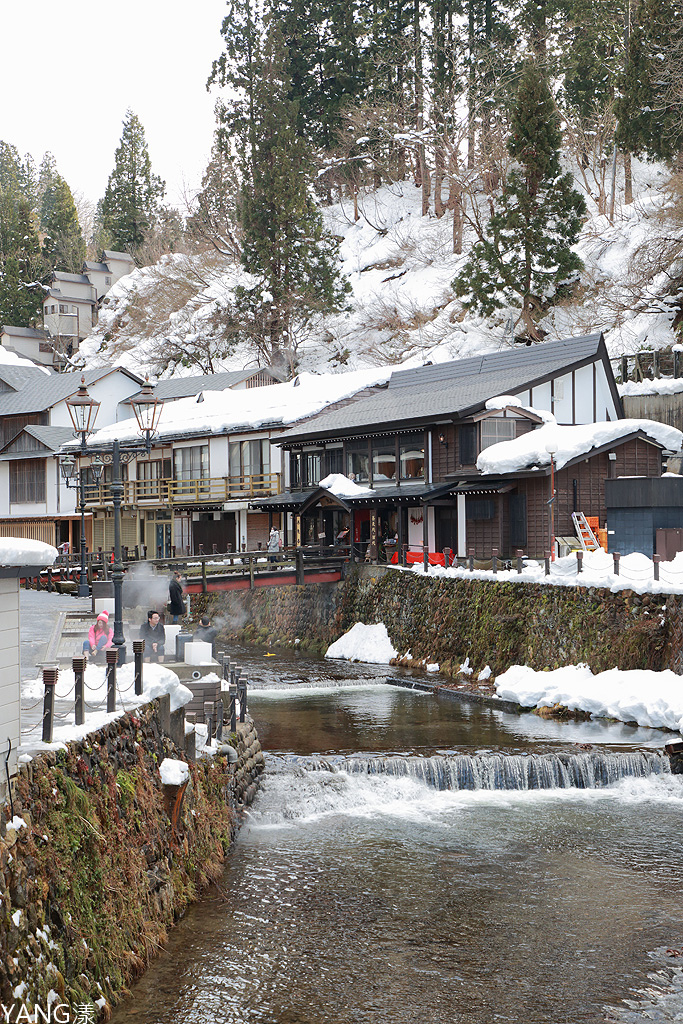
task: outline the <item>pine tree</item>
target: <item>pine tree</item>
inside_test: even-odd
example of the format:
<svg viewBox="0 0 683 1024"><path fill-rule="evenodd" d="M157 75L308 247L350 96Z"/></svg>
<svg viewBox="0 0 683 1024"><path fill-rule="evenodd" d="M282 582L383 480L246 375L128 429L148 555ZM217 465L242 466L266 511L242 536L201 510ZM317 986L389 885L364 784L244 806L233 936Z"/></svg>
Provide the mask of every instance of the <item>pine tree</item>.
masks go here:
<svg viewBox="0 0 683 1024"><path fill-rule="evenodd" d="M627 60L622 82L621 94L616 105L616 115L618 119L617 141L622 150L637 155L644 154L651 159L673 160L683 147L683 130L678 103L671 103L671 84L666 75L667 57L679 36L683 10L682 0L641 0L634 8Z"/></svg>
<svg viewBox="0 0 683 1024"><path fill-rule="evenodd" d="M517 165L510 171L503 186L497 207L488 224L484 236L473 246L468 261L452 284L466 306L488 315L508 304L521 306L521 316L526 334L532 341L540 338L534 322L545 307L582 267L581 260L571 247L576 243L585 209L585 201L573 188L571 173L562 173L559 156L561 137L555 106L548 85L536 64L529 62L522 73L511 118L511 135L507 148Z"/></svg>
<svg viewBox="0 0 683 1024"><path fill-rule="evenodd" d="M35 213L32 203L35 195L35 178L30 159L22 160L15 147L0 140L0 322L20 326L29 326L38 316L42 302L40 283L46 273L41 256Z"/></svg>
<svg viewBox="0 0 683 1024"><path fill-rule="evenodd" d="M295 333L323 309L328 312L341 308L348 285L341 282L335 262L335 242L323 227L322 218L312 194L313 173L310 146L298 131L298 103L290 97L291 84L287 71L287 52L279 26L275 21L264 27L264 38L257 33L247 5L240 23L245 43L239 64L225 60L219 72L221 82L241 86L237 98L224 108L223 142L231 138L237 146L240 187L237 212L241 233L241 263L254 282L237 289L231 329L254 344L260 355L274 363L285 357L292 366Z"/></svg>
<svg viewBox="0 0 683 1024"><path fill-rule="evenodd" d="M115 167L110 175L100 209L102 229L110 239L114 249L135 254L139 251L155 219L159 205L165 190L165 183L153 173L143 127L136 115L129 108L124 119L122 136L115 154Z"/></svg>
<svg viewBox="0 0 683 1024"><path fill-rule="evenodd" d="M42 253L46 265L52 269L74 273L79 273L86 256L86 250L72 193L67 183L59 174L55 174L51 182L44 191L41 206L41 226L44 232Z"/></svg>

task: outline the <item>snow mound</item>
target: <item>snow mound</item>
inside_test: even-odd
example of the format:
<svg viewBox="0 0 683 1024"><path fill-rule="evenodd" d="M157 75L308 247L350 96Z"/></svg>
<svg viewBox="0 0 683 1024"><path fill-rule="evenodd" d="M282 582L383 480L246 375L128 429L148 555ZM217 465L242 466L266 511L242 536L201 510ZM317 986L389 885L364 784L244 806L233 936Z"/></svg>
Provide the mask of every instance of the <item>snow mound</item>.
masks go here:
<svg viewBox="0 0 683 1024"><path fill-rule="evenodd" d="M186 782L189 778L189 767L187 763L180 760L167 757L163 759L159 767L162 784L165 785L179 786Z"/></svg>
<svg viewBox="0 0 683 1024"><path fill-rule="evenodd" d="M621 670L616 668L594 675L587 664L578 664L547 672L534 670L526 666L515 665L499 676L496 682L496 694L499 698L516 702L525 707L539 707L559 704L570 709L588 712L597 717L613 718L625 722L635 722L641 726L683 731L683 677L669 670Z"/></svg>
<svg viewBox="0 0 683 1024"><path fill-rule="evenodd" d="M0 565L11 566L47 566L52 565L57 557L58 553L55 547L36 540L11 537L0 537Z"/></svg>
<svg viewBox="0 0 683 1024"><path fill-rule="evenodd" d="M362 487L342 474L331 474L320 481L320 487L327 489L333 494L339 497L356 497L371 494L373 493L371 489Z"/></svg>
<svg viewBox="0 0 683 1024"><path fill-rule="evenodd" d="M325 654L325 658L364 662L374 664L387 664L394 658L398 657L398 653L391 643L386 627L383 623L372 625L356 623L350 630L331 645Z"/></svg>

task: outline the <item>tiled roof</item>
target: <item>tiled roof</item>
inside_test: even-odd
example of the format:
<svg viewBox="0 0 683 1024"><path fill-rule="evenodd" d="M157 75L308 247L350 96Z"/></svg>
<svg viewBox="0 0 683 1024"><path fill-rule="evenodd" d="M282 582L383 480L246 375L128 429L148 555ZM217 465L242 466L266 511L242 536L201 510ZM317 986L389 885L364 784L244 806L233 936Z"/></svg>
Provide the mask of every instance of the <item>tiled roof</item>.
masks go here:
<svg viewBox="0 0 683 1024"><path fill-rule="evenodd" d="M91 385L112 371L111 367L103 368L82 372L72 372L46 375L40 368L31 368L0 366L0 378L17 390L9 392L0 392L0 416L19 415L45 411L76 392L80 386L81 376L85 375L86 385ZM26 375L23 380L7 371L25 370Z"/></svg>
<svg viewBox="0 0 683 1024"><path fill-rule="evenodd" d="M414 426L440 417L451 418L468 414L484 406L487 400L500 395L521 392L545 379L598 358L603 345L601 333L587 336L507 350L461 360L395 371L387 387L356 399L338 408L325 411L284 433L279 440L286 442L296 438L322 438L345 434L358 434L397 425Z"/></svg>
<svg viewBox="0 0 683 1024"><path fill-rule="evenodd" d="M171 400L195 396L204 391L221 391L231 388L257 374L272 371L256 368L242 370L223 373L198 375L172 378L158 382L153 389L158 399ZM279 382L276 375L272 374L274 384Z"/></svg>
<svg viewBox="0 0 683 1024"><path fill-rule="evenodd" d="M3 325L0 331L0 333L5 333L12 336L44 340L47 336L46 332L40 329L19 327L8 325Z"/></svg>

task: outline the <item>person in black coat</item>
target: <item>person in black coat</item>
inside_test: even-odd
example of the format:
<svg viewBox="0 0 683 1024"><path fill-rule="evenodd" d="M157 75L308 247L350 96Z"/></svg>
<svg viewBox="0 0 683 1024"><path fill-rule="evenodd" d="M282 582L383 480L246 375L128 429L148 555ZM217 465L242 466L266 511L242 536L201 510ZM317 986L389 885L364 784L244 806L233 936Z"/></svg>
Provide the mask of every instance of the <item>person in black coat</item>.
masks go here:
<svg viewBox="0 0 683 1024"><path fill-rule="evenodd" d="M179 616L185 616L185 607L183 599L183 589L180 572L175 571L169 585L169 611L172 616L172 623L177 624Z"/></svg>
<svg viewBox="0 0 683 1024"><path fill-rule="evenodd" d="M141 626L139 635L141 639L145 640L145 661L163 662L165 651L165 629L163 624L160 620L159 613L155 610L149 610L147 617L147 621Z"/></svg>

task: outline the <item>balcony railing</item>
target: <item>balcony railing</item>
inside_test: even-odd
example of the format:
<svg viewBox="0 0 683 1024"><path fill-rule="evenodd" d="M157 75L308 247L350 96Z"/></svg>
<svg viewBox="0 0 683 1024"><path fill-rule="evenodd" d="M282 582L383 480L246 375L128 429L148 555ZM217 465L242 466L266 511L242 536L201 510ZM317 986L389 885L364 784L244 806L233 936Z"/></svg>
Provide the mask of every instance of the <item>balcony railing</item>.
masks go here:
<svg viewBox="0 0 683 1024"><path fill-rule="evenodd" d="M170 479L124 481L122 501L123 505L140 505L144 507L156 505L173 506L214 503L271 495L280 493L280 473L260 475L237 476L182 480ZM107 482L98 486L86 485L86 505L103 506L112 504L111 484Z"/></svg>

